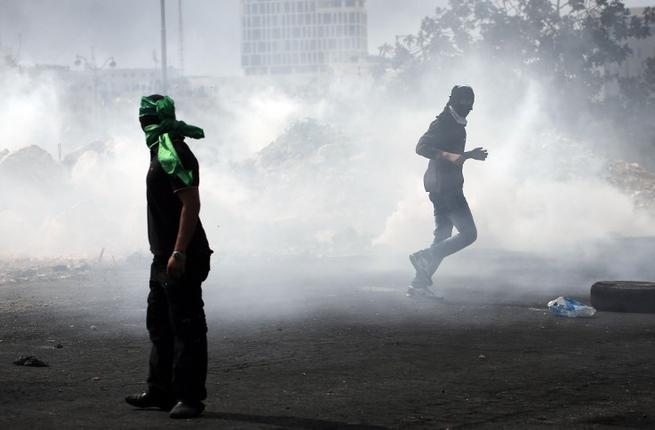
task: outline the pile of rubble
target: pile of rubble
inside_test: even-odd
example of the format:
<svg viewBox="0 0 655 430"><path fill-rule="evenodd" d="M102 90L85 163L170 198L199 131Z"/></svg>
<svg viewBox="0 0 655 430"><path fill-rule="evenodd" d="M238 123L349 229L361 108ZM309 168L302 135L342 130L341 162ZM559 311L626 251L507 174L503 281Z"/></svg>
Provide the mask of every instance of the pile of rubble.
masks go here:
<svg viewBox="0 0 655 430"><path fill-rule="evenodd" d="M623 161L616 161L608 164L607 174L607 178L610 183L631 196L634 200L636 207L648 210L655 210L655 174L637 163L631 163Z"/></svg>
<svg viewBox="0 0 655 430"><path fill-rule="evenodd" d="M90 270L90 266L86 260L43 260L21 259L13 259L0 262L0 285L10 284L34 281L46 281L75 278L87 275Z"/></svg>

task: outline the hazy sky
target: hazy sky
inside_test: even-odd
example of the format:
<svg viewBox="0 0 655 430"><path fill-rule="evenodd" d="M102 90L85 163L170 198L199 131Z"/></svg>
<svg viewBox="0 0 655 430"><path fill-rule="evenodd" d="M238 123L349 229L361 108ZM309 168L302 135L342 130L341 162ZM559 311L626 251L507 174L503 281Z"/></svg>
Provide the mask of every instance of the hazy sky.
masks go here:
<svg viewBox="0 0 655 430"><path fill-rule="evenodd" d="M109 56L113 56L119 67L153 67L153 50L159 51L159 0L0 0L0 43L14 51L20 46L20 59L23 63L72 64L77 53L89 57L93 46L97 61L101 63ZM184 0L185 52L186 71L195 74L232 75L241 73L239 53L240 45L239 0ZM447 0L368 0L369 30L369 51L374 53L381 44L393 40L395 35L416 32L423 17L431 14L436 6L444 4ZM178 65L177 33L177 0L167 0L169 35L169 64ZM655 5L655 0L633 0L624 2L629 6Z"/></svg>

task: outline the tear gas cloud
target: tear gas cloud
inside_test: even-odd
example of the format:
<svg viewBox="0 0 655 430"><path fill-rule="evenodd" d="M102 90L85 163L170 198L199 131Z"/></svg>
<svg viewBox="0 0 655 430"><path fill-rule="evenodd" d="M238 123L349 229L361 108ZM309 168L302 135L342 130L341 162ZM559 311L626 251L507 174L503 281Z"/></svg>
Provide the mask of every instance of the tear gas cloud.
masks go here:
<svg viewBox="0 0 655 430"><path fill-rule="evenodd" d="M207 138L189 143L201 163L202 218L211 244L220 256L335 256L407 254L430 243L433 227L432 208L422 188L422 176L428 161L414 154L415 143L446 102L452 84L469 83L476 91L476 104L470 117L468 147L485 146L491 154L485 163L470 161L465 165L465 191L478 225L479 237L476 247L553 254L568 248L573 253L598 240L626 236L645 236L655 233L651 213L637 210L631 197L610 184L604 177L610 151L596 142L607 141L612 130L596 130L577 140L566 138L544 108L551 94L536 76L516 83L499 82L493 66L483 58L470 58L454 71L418 78L406 89L391 76L379 78L344 75L323 78L306 84L242 78L217 85L214 95L200 99L173 93L180 119L205 128ZM149 157L137 119L138 98L122 100L111 109L99 107L81 118L73 108L76 101L65 97L61 80L38 78L12 70L0 74L0 89L4 102L0 108L0 129L4 145L12 152L36 144L56 159L60 142L65 159L50 166L54 173L38 177L25 170L4 172L0 213L0 257L97 256L102 248L115 257L147 251L145 204L145 177ZM614 148L625 144L616 140Z"/></svg>
<svg viewBox="0 0 655 430"><path fill-rule="evenodd" d="M202 216L211 242L220 255L357 255L408 251L429 244L433 221L421 180L426 161L414 154L414 144L444 103L452 83L468 82L477 90L477 103L470 117L469 146L486 146L492 156L484 163L469 162L465 168L466 191L480 230L478 246L526 251L548 252L614 236L652 234L651 216L635 209L631 198L609 184L602 175L606 159L592 141L571 142L558 135L557 125L547 122L540 107L544 94L537 81L531 81L516 94L498 94L497 83L486 80L478 63L447 77L441 76L417 86L417 102L411 102L412 95L400 96L372 78L339 77L325 83L319 94L301 96L266 82L220 90L211 106L200 108L183 96L178 103L179 117L207 128L207 139L190 143L201 161ZM99 139L106 145L82 152L69 166L62 166L61 177L4 186L5 202L0 213L3 256L96 255L102 247L115 256L146 250L144 184L148 155L136 118L136 99L117 112L101 112L81 130L72 131L76 124L60 97L56 81L35 82L19 74L5 76L2 82L6 102L1 110L2 134L10 151L36 144L55 156L59 141L69 153Z"/></svg>

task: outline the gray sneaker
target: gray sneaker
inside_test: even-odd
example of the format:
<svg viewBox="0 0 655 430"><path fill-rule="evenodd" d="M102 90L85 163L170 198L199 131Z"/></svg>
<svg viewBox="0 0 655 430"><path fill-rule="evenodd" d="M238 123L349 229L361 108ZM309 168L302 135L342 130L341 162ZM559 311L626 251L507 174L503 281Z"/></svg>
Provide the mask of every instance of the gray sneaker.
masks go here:
<svg viewBox="0 0 655 430"><path fill-rule="evenodd" d="M417 272L423 274L427 277L430 273L431 262L426 254L429 252L425 250L422 250L410 255L409 258L411 263L414 267Z"/></svg>
<svg viewBox="0 0 655 430"><path fill-rule="evenodd" d="M407 297L418 299L422 299L436 301L443 301L443 296L439 293L434 291L427 287L409 286L409 287L406 293Z"/></svg>
<svg viewBox="0 0 655 430"><path fill-rule="evenodd" d="M410 285L417 287L426 287L432 285L430 266L430 260L425 256L426 251L419 251L415 253L410 255L409 259L416 272L415 278Z"/></svg>

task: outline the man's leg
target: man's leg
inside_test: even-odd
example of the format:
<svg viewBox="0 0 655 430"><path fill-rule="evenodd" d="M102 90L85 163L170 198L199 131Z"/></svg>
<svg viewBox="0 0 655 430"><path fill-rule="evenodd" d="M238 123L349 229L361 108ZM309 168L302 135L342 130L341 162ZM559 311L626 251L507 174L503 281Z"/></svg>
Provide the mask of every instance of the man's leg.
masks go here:
<svg viewBox="0 0 655 430"><path fill-rule="evenodd" d="M431 192L430 197L434 207L434 215L436 228L434 232L434 239L430 247L426 252L427 266L427 272L431 280L443 259L435 255L434 252L435 247L440 243L452 237L453 226L454 226L449 213L449 207L443 205L439 196Z"/></svg>
<svg viewBox="0 0 655 430"><path fill-rule="evenodd" d="M451 224L457 229L458 233L443 240L438 240L435 236L435 241L431 247L434 260L434 270L430 275L434 274L439 265L444 258L457 252L473 243L477 238L477 229L471 212L467 202L463 195L458 195L449 199L445 205L445 213Z"/></svg>
<svg viewBox="0 0 655 430"><path fill-rule="evenodd" d="M435 222L434 238L431 247L417 252L410 256L410 260L416 269L416 275L414 279L411 283L411 287L424 288L432 285L432 276L436 270L441 260L436 263L432 249L436 244L448 238L452 235L453 224L443 209L439 207L435 193L430 193L430 200L433 202Z"/></svg>
<svg viewBox="0 0 655 430"><path fill-rule="evenodd" d="M207 371L207 329L201 285L206 278L209 271L209 256L195 258L190 255L185 275L179 280L167 283L166 292L169 302L175 346L172 381L174 394L177 400L192 405L199 405L207 396L205 384Z"/></svg>
<svg viewBox="0 0 655 430"><path fill-rule="evenodd" d="M152 265L146 324L152 344L149 361L148 392L155 396L160 397L170 403L174 400L171 386L174 349L174 340L171 326L169 322L169 305L167 295L161 280L166 268L160 259L155 258Z"/></svg>

